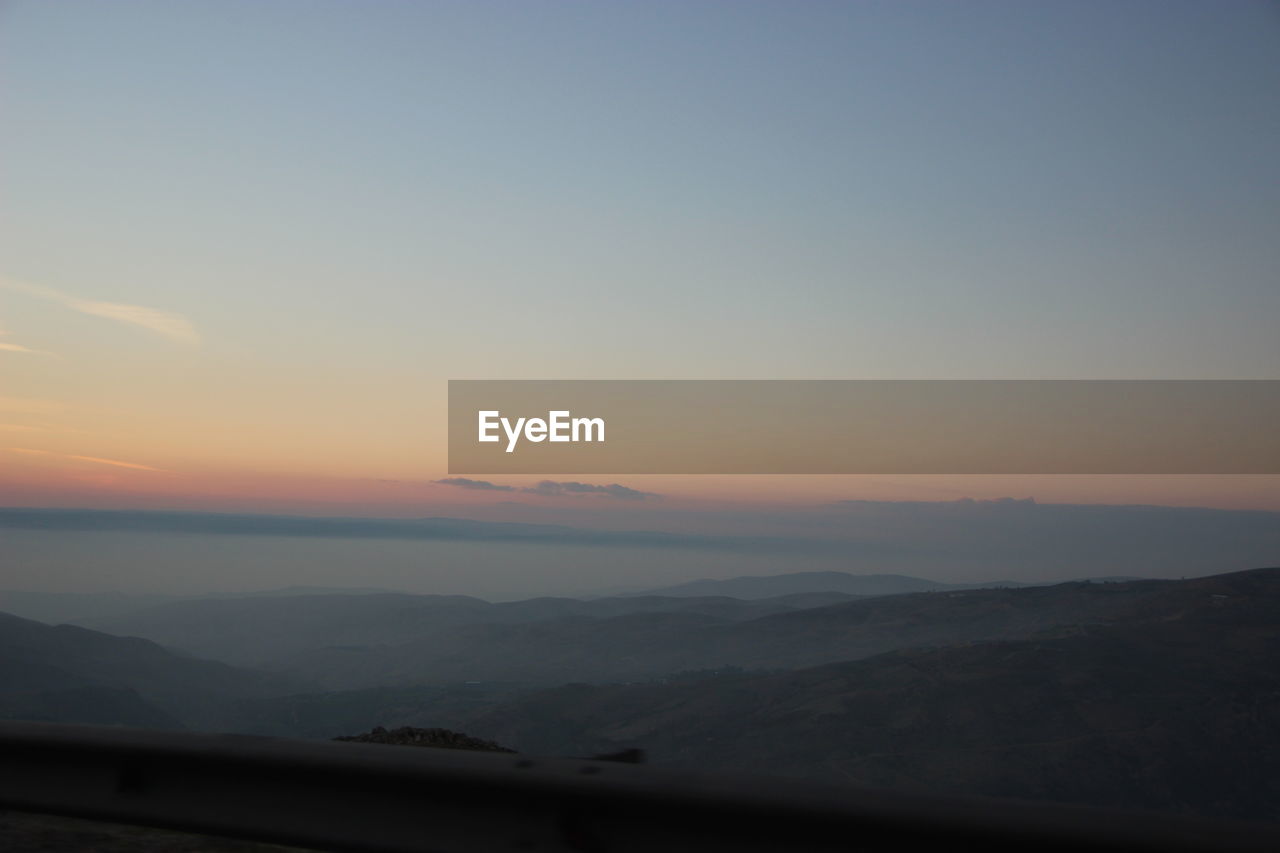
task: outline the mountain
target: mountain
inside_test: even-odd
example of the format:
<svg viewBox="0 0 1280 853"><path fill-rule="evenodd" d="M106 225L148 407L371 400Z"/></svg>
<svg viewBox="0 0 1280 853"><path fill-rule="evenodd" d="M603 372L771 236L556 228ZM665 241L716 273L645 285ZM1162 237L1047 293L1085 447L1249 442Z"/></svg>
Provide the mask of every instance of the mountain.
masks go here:
<svg viewBox="0 0 1280 853"><path fill-rule="evenodd" d="M743 599L773 598L778 596L835 592L859 596L879 596L931 591L1021 587L1052 584L1033 584L1006 580L978 583L952 584L898 574L856 574L834 571L823 571L761 576L742 576L725 579L704 579L677 585L641 591L629 591L625 595L687 596L726 596ZM1122 576L1080 578L1096 582L1141 580L1141 578Z"/></svg>
<svg viewBox="0 0 1280 853"><path fill-rule="evenodd" d="M330 691L292 687L282 678L176 655L145 640L0 616L0 714L76 720L76 714L97 713L108 722L323 737L382 727L446 728L533 754L588 755L641 749L655 765L714 773L757 774L842 782L913 792L1014 797L1280 821L1280 567L1178 581L1157 580L940 591L841 600L803 609L768 600L661 597L604 600L541 599L498 605L467 598L403 596L261 598L169 604L148 613L197 604L215 608L200 629L211 632L229 616L242 619L246 636L268 639L309 626L315 640L347 618L350 636L428 627L429 635L406 643L313 648L276 662L294 683L320 684ZM271 623L294 609L298 623Z"/></svg>
<svg viewBox="0 0 1280 853"><path fill-rule="evenodd" d="M815 592L835 592L863 596L890 595L946 589L948 584L909 576L889 574L858 575L835 571L815 571L763 576L743 576L720 580L706 579L631 594L667 596L726 596L743 599L755 599ZM990 584L1009 587L1017 584L1011 583Z"/></svg>
<svg viewBox="0 0 1280 853"><path fill-rule="evenodd" d="M0 715L8 718L172 728L217 729L231 724L238 713L236 703L305 689L305 683L238 669L221 663L180 657L151 642L140 638L118 637L70 625L51 626L0 612Z"/></svg>
<svg viewBox="0 0 1280 853"><path fill-rule="evenodd" d="M866 658L895 650L1066 636L1096 626L1157 624L1197 609L1217 595L1232 595L1235 584L1280 572L1274 569L1182 581L1140 581L930 593L874 598L735 621L688 613L635 613L599 620L571 619L527 623L477 624L445 630L430 640L399 645L319 649L279 662L280 669L333 690L322 700L300 699L289 707L291 720L309 720L319 734L334 730L328 725L340 718L349 726L360 724L364 712L387 724L378 714L388 708L402 724L413 724L412 709L435 705L475 707L478 692L502 693L523 687L580 682L610 683L656 681L739 670L758 671L789 670ZM270 711L263 714L264 733L273 732ZM450 685L468 685L455 696Z"/></svg>
<svg viewBox="0 0 1280 853"><path fill-rule="evenodd" d="M352 646L397 642L470 621L492 606L480 599L459 596L416 596L400 593L376 594L337 594L193 599L166 604L108 618L81 620L78 624L114 634L143 637L190 654L242 665L251 665L327 645Z"/></svg>
<svg viewBox="0 0 1280 853"><path fill-rule="evenodd" d="M1073 582L1054 586L941 591L854 599L828 606L786 610L745 619L731 619L703 610L647 610L598 619L571 618L518 622L458 624L408 643L316 648L274 661L273 666L333 690L468 681L493 681L548 685L573 681L608 682L652 680L683 670L712 670L732 666L748 669L792 669L863 658L896 649L1027 638L1069 626L1117 621L1145 622L1176 610L1214 580L1192 581Z"/></svg>
<svg viewBox="0 0 1280 853"><path fill-rule="evenodd" d="M233 664L291 673L333 690L478 680L550 684L563 681L644 680L676 671L724 667L791 668L852 659L907 646L1023 636L1049 625L1100 618L1128 601L1121 589L1138 598L1157 593L1167 581L975 589L945 586L918 579L906 579L935 591L893 595L857 596L838 591L793 593L771 598L736 598L725 596L625 596L597 599L542 598L496 604L470 597L388 593L267 596L179 601L81 624L110 633L144 637L172 649Z"/></svg>
<svg viewBox="0 0 1280 853"><path fill-rule="evenodd" d="M214 593L201 597L208 598L240 598L263 597L290 597L306 595L361 595L394 593L398 591L377 587L336 587L313 585L291 585L291 586L257 591L234 593Z"/></svg>
<svg viewBox="0 0 1280 853"><path fill-rule="evenodd" d="M1014 797L1280 821L1280 568L1179 583L1166 597L1145 599L1153 611L1093 625L1064 626L1052 636L899 650L854 661L779 673L726 675L664 684L628 685L569 685L506 699L483 711L435 713L435 722L499 741L525 753L585 754L631 747L644 748L653 764L709 772L793 776L913 792Z"/></svg>
<svg viewBox="0 0 1280 853"><path fill-rule="evenodd" d="M0 611L24 618L51 624L58 624L85 619L109 618L148 607L180 600L178 596L131 594L105 592L99 593L50 593L13 590L0 590Z"/></svg>
<svg viewBox="0 0 1280 853"><path fill-rule="evenodd" d="M170 648L239 665L277 665L283 660L321 650L348 651L413 643L452 644L460 632L484 625L496 626L558 621L579 623L587 631L589 623L640 613L701 615L711 621L732 621L852 600L851 596L839 593L813 593L768 600L744 601L726 597L697 598L644 596L582 600L567 598L540 598L496 604L465 596L415 595L400 593L327 594L321 595L278 595L179 601L103 618L82 620L79 624L114 634L145 637Z"/></svg>
<svg viewBox="0 0 1280 853"><path fill-rule="evenodd" d="M59 593L16 590L0 590L0 611L49 624L58 624L110 619L154 606L195 599L270 597L286 597L306 595L350 595L384 593L390 591L376 588L351 588L312 586L293 586L277 589L240 593L222 593L194 596L147 594L130 594L111 592L87 593Z"/></svg>

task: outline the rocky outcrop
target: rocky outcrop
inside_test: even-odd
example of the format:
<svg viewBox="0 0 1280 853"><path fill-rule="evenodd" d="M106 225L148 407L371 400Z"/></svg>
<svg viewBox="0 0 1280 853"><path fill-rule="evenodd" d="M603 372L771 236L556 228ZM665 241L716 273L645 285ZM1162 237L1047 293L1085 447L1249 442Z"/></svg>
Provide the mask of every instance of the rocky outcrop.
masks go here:
<svg viewBox="0 0 1280 853"><path fill-rule="evenodd" d="M336 737L335 741L370 743L510 753L516 752L495 743L442 728L419 728L407 726L389 730L379 726L366 733L358 735Z"/></svg>

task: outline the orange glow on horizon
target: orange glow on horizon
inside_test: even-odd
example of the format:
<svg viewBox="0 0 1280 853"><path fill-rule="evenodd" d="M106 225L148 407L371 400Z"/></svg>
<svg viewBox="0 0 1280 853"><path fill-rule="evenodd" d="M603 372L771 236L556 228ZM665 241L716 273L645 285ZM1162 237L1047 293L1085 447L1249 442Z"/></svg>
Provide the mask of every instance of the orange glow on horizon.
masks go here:
<svg viewBox="0 0 1280 853"><path fill-rule="evenodd" d="M27 448L7 448L9 457L0 471L0 504L34 506L91 506L101 508L196 508L214 511L252 511L407 516L474 510L515 503L546 509L589 509L623 517L658 508L741 509L772 507L798 509L846 500L901 501L943 501L1033 497L1041 503L1144 504L1280 511L1280 476L940 476L738 475L590 477L469 477L506 489L472 489L435 482L450 475L437 471L402 472L401 476L354 476L343 473L270 470L211 464L205 460L176 460L167 467L100 456ZM579 481L602 485L614 483L662 497L640 501L613 500L591 494L547 497L519 491L543 480Z"/></svg>

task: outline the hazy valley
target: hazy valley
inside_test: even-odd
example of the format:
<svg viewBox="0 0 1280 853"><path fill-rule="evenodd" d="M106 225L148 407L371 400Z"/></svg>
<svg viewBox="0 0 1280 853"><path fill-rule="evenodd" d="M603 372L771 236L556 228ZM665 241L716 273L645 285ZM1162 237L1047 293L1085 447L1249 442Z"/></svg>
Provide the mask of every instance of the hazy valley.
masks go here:
<svg viewBox="0 0 1280 853"><path fill-rule="evenodd" d="M953 587L916 579L873 576L859 586L846 576L718 582L741 596L680 594L681 590L589 600L546 598L496 604L469 597L332 591L164 602L84 621L99 630L6 617L0 623L0 713L8 717L329 738L383 726L442 726L533 753L587 755L639 747L658 765L715 772L774 774L916 791L1033 798L1280 820L1280 569L1261 569L1188 580L1074 582L1048 586ZM750 596L763 587L793 590L777 597Z"/></svg>

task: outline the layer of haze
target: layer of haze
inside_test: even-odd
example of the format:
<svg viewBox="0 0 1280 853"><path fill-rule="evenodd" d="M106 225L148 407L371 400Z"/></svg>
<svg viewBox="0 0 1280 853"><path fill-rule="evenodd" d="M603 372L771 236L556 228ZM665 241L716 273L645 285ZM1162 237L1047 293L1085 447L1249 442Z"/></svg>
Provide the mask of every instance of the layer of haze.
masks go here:
<svg viewBox="0 0 1280 853"><path fill-rule="evenodd" d="M9 559L7 587L61 591L177 593L238 592L299 585L374 587L498 598L533 597L550 594L598 594L619 589L661 586L697 578L828 570L870 574L906 574L953 582L1043 582L1102 576L1159 577L1195 576L1274 565L1280 555L1280 513L1165 507L1041 504L1029 499L990 501L849 501L791 509L725 510L656 508L629 513L634 527L605 526L582 510L570 525L517 514L483 520L358 518L102 510L0 509L0 545Z"/></svg>

